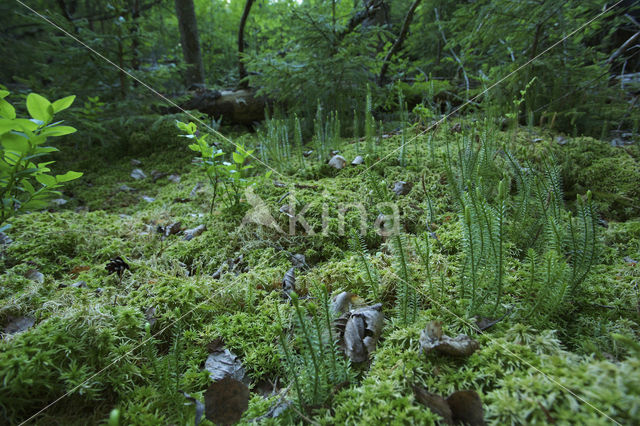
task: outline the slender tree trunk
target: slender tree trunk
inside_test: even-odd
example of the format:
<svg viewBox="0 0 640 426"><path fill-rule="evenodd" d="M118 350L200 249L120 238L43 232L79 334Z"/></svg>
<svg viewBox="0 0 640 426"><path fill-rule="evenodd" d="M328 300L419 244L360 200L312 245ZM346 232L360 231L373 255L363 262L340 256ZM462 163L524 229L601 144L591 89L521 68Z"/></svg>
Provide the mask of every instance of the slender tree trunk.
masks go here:
<svg viewBox="0 0 640 426"><path fill-rule="evenodd" d="M422 0L414 0L408 11L406 15L400 32L396 40L384 58L383 63L378 80L378 84L380 85L383 83L390 61L393 56L400 48L405 39L416 9Z"/></svg>
<svg viewBox="0 0 640 426"><path fill-rule="evenodd" d="M132 56L131 62L133 70L139 70L140 66L139 51L140 42L139 41L139 29L140 7L140 0L133 0L130 5L130 9L132 21L130 25L130 34L132 38L131 44ZM137 81L135 81L133 86L137 86Z"/></svg>
<svg viewBox="0 0 640 426"><path fill-rule="evenodd" d="M200 84L204 83L204 69L201 55L195 10L193 0L175 0L175 5L181 38L182 49L187 68L186 78L188 86L198 83Z"/></svg>
<svg viewBox="0 0 640 426"><path fill-rule="evenodd" d="M247 77L247 73L246 69L244 65L244 60L243 56L245 44L244 39L244 32L247 20L252 6L255 0L246 0L245 6L243 12L239 26L238 37L238 65L239 77L240 81L239 86L241 88L248 88L248 81L242 81Z"/></svg>

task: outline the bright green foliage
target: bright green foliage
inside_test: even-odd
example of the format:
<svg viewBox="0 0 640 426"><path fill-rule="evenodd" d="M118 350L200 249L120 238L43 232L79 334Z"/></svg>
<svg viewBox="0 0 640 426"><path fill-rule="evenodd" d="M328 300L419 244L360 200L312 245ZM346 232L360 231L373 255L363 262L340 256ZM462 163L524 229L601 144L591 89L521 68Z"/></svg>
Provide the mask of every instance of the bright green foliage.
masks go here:
<svg viewBox="0 0 640 426"><path fill-rule="evenodd" d="M412 323L416 320L419 306L419 296L411 280L409 268L409 256L407 252L407 246L406 237L400 234L396 234L391 237L395 256L395 266L398 279L396 284L397 300L397 315L402 325L408 325Z"/></svg>
<svg viewBox="0 0 640 426"><path fill-rule="evenodd" d="M247 149L241 144L235 144L236 150L231 153L230 161L224 161L224 152L215 145L209 145L208 134L200 134L195 124L191 122L187 124L178 120L176 123L179 129L186 133L182 136L195 141L188 147L194 151L200 153L200 160L199 164L205 171L213 190L210 206L210 212L212 212L218 199L223 203L225 207L230 208L238 206L246 188L257 184L258 178L249 176L248 171L255 166L249 164L250 157L253 157L254 150ZM269 170L263 178L267 178L272 174Z"/></svg>
<svg viewBox="0 0 640 426"><path fill-rule="evenodd" d="M353 380L353 373L348 362L338 353L336 337L333 327L334 316L329 307L330 302L328 293L325 286L317 286L316 291L320 302L316 305L307 304L303 307L297 294L291 293L291 301L293 305L293 321L296 333L295 344L299 350L298 354L294 353L283 328L280 337L280 344L287 371L291 378L301 407L310 406L315 406L326 403L334 386ZM278 312L279 320L282 327L282 319Z"/></svg>
<svg viewBox="0 0 640 426"><path fill-rule="evenodd" d="M354 230L352 233L350 241L351 244L350 249L355 252L357 257L361 264L362 269L365 271L365 275L374 300L378 300L380 295L380 279L377 272L368 260L364 238Z"/></svg>
<svg viewBox="0 0 640 426"><path fill-rule="evenodd" d="M58 190L64 183L81 177L82 173L70 171L63 174L52 175L49 166L54 162L50 161L38 162L44 155L57 151L55 147L45 145L48 137L62 136L75 132L75 128L53 121L54 114L66 109L73 103L75 96L69 96L51 103L46 98L34 93L28 94L26 106L32 119L17 118L14 107L5 99L10 93L5 90L0 90L0 229L7 227L2 225L12 216L31 210L41 209L47 206L51 198L62 193Z"/></svg>
<svg viewBox="0 0 640 426"><path fill-rule="evenodd" d="M516 158L504 148L500 158L494 138L486 124L483 133L476 133L481 142L479 149L474 149L472 141L475 137L462 136L457 148L457 162L448 148L446 159L446 169L452 195L458 206L464 233L465 262L462 269L461 296L470 299L469 310L477 314L490 296L494 301L493 314L500 310L503 292L507 247L523 256L528 253L529 293L535 296L527 310L529 318L535 313L539 319L553 317L570 301L586 278L596 260L596 229L594 208L590 191L584 198L578 197L576 219L565 209L560 170L551 160L543 159L540 166L522 167ZM510 179L515 180L517 192L512 199L507 192ZM510 167L512 176L499 177L498 169ZM541 168L541 172L535 172L535 167ZM451 168L455 162L457 169Z"/></svg>

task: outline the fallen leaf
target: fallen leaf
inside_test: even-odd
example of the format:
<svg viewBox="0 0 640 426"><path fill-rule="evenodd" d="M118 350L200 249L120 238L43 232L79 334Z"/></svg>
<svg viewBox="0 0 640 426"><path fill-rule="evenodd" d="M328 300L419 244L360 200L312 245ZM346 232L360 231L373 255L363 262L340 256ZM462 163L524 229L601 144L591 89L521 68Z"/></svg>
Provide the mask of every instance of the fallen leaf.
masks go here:
<svg viewBox="0 0 640 426"><path fill-rule="evenodd" d="M450 408L452 413L454 423L472 426L481 426L485 425L484 418L484 413L481 400L478 394L472 390L462 390L452 393L446 400L446 401Z"/></svg>
<svg viewBox="0 0 640 426"><path fill-rule="evenodd" d="M364 158L361 156L359 155L355 157L351 163L352 166L355 166L360 165L364 163Z"/></svg>
<svg viewBox="0 0 640 426"><path fill-rule="evenodd" d="M14 317L8 314L7 318L8 322L4 329L4 333L11 335L23 332L30 328L35 324L35 320L33 318L24 316Z"/></svg>
<svg viewBox="0 0 640 426"><path fill-rule="evenodd" d="M237 356L227 349L223 347L215 347L209 344L210 353L205 362L204 369L209 372L210 377L214 381L220 380L226 377L230 377L244 383L248 383L248 378L240 360Z"/></svg>
<svg viewBox="0 0 640 426"><path fill-rule="evenodd" d="M339 314L343 314L353 308L354 304L354 299L358 297L350 292L345 291L335 296L332 302L330 307L332 311Z"/></svg>
<svg viewBox="0 0 640 426"><path fill-rule="evenodd" d="M43 283L44 281L44 276L42 273L35 269L30 269L25 273L26 278L39 283Z"/></svg>
<svg viewBox="0 0 640 426"><path fill-rule="evenodd" d="M165 238L171 235L178 234L181 230L182 223L178 221L164 226L158 226L156 230L156 231L162 235L162 238Z"/></svg>
<svg viewBox="0 0 640 426"><path fill-rule="evenodd" d="M463 334L458 335L454 338L442 334L442 323L435 321L431 321L423 330L419 339L420 346L422 351L427 354L434 350L439 353L451 356L467 357L474 353L479 347L478 342Z"/></svg>
<svg viewBox="0 0 640 426"><path fill-rule="evenodd" d="M341 346L349 358L353 362L363 362L368 360L370 354L375 350L378 339L381 333L384 321L384 317L381 312L382 304L379 303L374 305L352 310L342 316L337 322ZM344 324L344 328L342 330L342 324Z"/></svg>
<svg viewBox="0 0 640 426"><path fill-rule="evenodd" d="M146 175L141 169L137 168L133 170L130 175L133 179L138 180L144 179L147 177Z"/></svg>
<svg viewBox="0 0 640 426"><path fill-rule="evenodd" d="M183 239L187 241L189 241L198 236L202 234L206 228L207 227L203 224L201 225L200 225L195 228L185 230Z"/></svg>
<svg viewBox="0 0 640 426"><path fill-rule="evenodd" d="M302 254L292 254L290 257L291 262L293 267L300 269L305 268L309 268L307 264L306 263L306 259L304 255Z"/></svg>
<svg viewBox="0 0 640 426"><path fill-rule="evenodd" d="M249 395L249 388L243 383L230 377L225 378L211 384L205 393L205 414L207 419L217 424L224 425L231 425L239 421L248 407Z"/></svg>
<svg viewBox="0 0 640 426"><path fill-rule="evenodd" d="M194 419L195 426L199 425L202 419L203 413L204 415L205 406L202 402L197 399L193 397L189 394L183 391L179 390L178 392L182 393L184 397L193 403L194 403L196 409L195 410L195 421Z"/></svg>
<svg viewBox="0 0 640 426"><path fill-rule="evenodd" d="M156 170L152 170L151 172L151 176L154 183L155 182L160 179L168 175L166 174L168 173L158 171Z"/></svg>
<svg viewBox="0 0 640 426"><path fill-rule="evenodd" d="M295 280L296 282L295 272L296 268L292 266L285 274L282 281L282 285L283 297L286 299L290 299L291 293L295 292Z"/></svg>
<svg viewBox="0 0 640 426"><path fill-rule="evenodd" d="M69 273L69 275L73 278L77 278L78 275L82 272L84 272L90 270L91 268L90 266L82 265L81 265L73 268Z"/></svg>
<svg viewBox="0 0 640 426"><path fill-rule="evenodd" d="M334 155L330 160L328 164L330 166L338 170L340 170L344 168L346 163L346 160L340 155Z"/></svg>
<svg viewBox="0 0 640 426"><path fill-rule="evenodd" d="M412 387L416 401L424 405L432 412L442 417L444 423L448 425L453 425L453 415L450 407L445 398L439 395L427 391L423 388L414 384Z"/></svg>
<svg viewBox="0 0 640 426"><path fill-rule="evenodd" d="M152 327L156 324L157 320L155 316L156 314L156 307L152 306L145 310L145 318L149 324L150 327Z"/></svg>
<svg viewBox="0 0 640 426"><path fill-rule="evenodd" d="M394 185L393 192L397 195L399 196L408 194L412 188L413 184L403 181L398 181L394 183Z"/></svg>
<svg viewBox="0 0 640 426"><path fill-rule="evenodd" d="M109 261L105 267L109 274L117 273L118 277L121 278L125 270L130 270L130 266L119 256L117 256Z"/></svg>
<svg viewBox="0 0 640 426"><path fill-rule="evenodd" d="M446 399L439 395L429 392L425 389L416 385L412 385L416 401L428 407L430 411L442 417L445 424L450 425L454 425L459 424L473 426L484 426L484 413L481 400L478 394L472 390L462 390L454 392Z"/></svg>

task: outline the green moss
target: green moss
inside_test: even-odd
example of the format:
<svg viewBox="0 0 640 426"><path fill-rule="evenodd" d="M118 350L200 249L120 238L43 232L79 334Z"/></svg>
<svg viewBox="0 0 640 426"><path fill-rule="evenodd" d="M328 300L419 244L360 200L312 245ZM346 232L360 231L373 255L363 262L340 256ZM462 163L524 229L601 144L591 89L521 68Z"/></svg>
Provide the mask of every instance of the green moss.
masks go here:
<svg viewBox="0 0 640 426"><path fill-rule="evenodd" d="M414 399L411 385L417 384L445 396L458 389L474 389L481 395L488 421L495 424L530 424L550 421L599 424L601 416L557 385L561 384L621 422L632 422L638 411L638 358L611 336L615 333L637 340L640 333L636 311L638 268L623 257L640 260L640 225L637 219L611 223L601 234L601 255L589 278L562 313L540 321L527 320L523 310L537 295L527 291L527 266L517 242L505 244L504 305L514 312L483 335L476 335L466 315L467 302L460 297L463 233L448 187L441 158L447 142L456 143L448 131L438 131L430 144L423 134L406 148L407 168L398 167L397 151L365 173L365 165L336 170L314 161L289 176L275 178L289 185L281 188L268 180L254 187L282 229L288 232L289 218L278 211L287 192L295 194L297 211L309 204L305 217L316 233L307 236L298 223L295 236L253 224L239 226L249 206L207 214L212 190L205 184L191 196L192 189L205 179L173 127L174 116L123 119L104 148L112 151L104 157L82 153L61 165L86 172L83 180L69 185L71 202L53 212L38 212L15 218L8 233L13 240L0 264L0 323L5 324L9 316L28 315L37 320L34 328L0 343L0 374L10 379L0 392L0 402L10 420L22 420L115 361L105 372L86 383L41 418L43 423L84 423L64 411L81 407L92 413L87 422L106 418L111 407L120 407L126 424L192 423L194 406L186 406L178 387L201 399L210 379L200 367L207 356L207 344L218 337L241 359L252 381L252 399L244 421L265 414L278 398L258 396L258 383L279 382L288 375L281 357L276 309L282 314L286 333L292 329L292 307L281 298L281 280L291 265L289 254L302 253L311 269L297 271L296 291L316 298L315 283L325 284L332 294L350 290L368 302L374 299L363 270L349 246L349 231L360 229L360 211L351 207L344 215L344 233L338 216L345 206L360 203L366 208L365 251L381 280L380 297L387 318L382 338L368 365L357 367L358 378L335 389L324 406L309 407L305 415L323 424L434 424L439 418ZM535 167L551 150L560 160L568 193L592 189L615 197L598 199L605 218L626 219L638 214L618 200L637 199L637 167L633 155L592 139L575 139L564 145L532 144L527 131L520 131L511 142L507 133L491 133L497 144L504 142ZM372 227L384 198L398 203L402 229L410 238L431 229L441 244L431 239L430 267L434 286L429 287L425 266L410 242L406 248L409 279L421 295L418 319L407 327L392 319L398 282L390 243ZM442 320L447 334L469 333L480 342L480 349L466 360L421 354L418 342L422 328L431 320ZM205 223L207 230L189 242L175 234L161 241L155 227L179 221L188 229ZM144 172L180 173L181 182L132 180L130 159L141 159ZM248 270L214 279L210 276L225 262L242 254ZM117 255L125 257L131 268L120 280L103 269L108 260ZM367 160L369 165L397 149L400 138L393 136L381 142ZM340 153L348 160L364 152L363 144L344 143ZM266 420L264 424L290 424L301 420L292 408L279 418ZM408 195L396 196L389 190L398 179L414 184ZM31 268L46 275L42 284L25 277ZM155 320L153 339L145 342L145 322ZM485 179L501 178L502 159ZM87 288L61 287L80 280L86 281ZM300 342L291 335L292 351L300 350ZM156 198L151 204L141 200L142 194ZM152 318L144 317L148 308L156 308ZM138 191L119 191L123 183ZM328 229L320 233L324 213ZM541 131L547 143L555 136ZM242 136L250 147L255 137ZM433 216L428 208L426 194L431 200ZM286 399L296 398L292 388Z"/></svg>

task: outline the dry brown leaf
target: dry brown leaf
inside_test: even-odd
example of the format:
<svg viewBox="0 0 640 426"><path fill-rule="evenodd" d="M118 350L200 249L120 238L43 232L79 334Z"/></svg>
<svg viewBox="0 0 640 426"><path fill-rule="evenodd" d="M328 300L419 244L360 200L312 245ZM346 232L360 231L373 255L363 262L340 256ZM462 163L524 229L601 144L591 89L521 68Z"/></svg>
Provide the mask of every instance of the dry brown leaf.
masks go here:
<svg viewBox="0 0 640 426"><path fill-rule="evenodd" d="M446 399L441 396L427 391L423 388L414 384L413 387L414 395L417 401L427 407L429 410L443 418L443 422L448 425L453 425L453 414Z"/></svg>
<svg viewBox="0 0 640 426"><path fill-rule="evenodd" d="M382 304L375 305L352 310L339 318L336 323L340 335L341 345L345 352L352 362L363 362L368 360L370 354L375 350L378 339L381 333L384 321L384 317L381 312Z"/></svg>
<svg viewBox="0 0 640 426"><path fill-rule="evenodd" d="M73 278L77 278L80 273L83 272L90 270L91 268L90 266L82 265L81 265L73 268L69 273L69 275Z"/></svg>
<svg viewBox="0 0 640 426"><path fill-rule="evenodd" d="M484 426L485 424L484 419L483 421L484 414L481 400L477 392L470 390L462 390L452 393L446 400L446 401L450 408L453 416L454 423L472 426Z"/></svg>
<svg viewBox="0 0 640 426"><path fill-rule="evenodd" d="M225 378L211 384L205 393L205 414L206 418L216 424L223 425L231 425L239 421L248 407L249 395L249 388L243 383L230 377Z"/></svg>
<svg viewBox="0 0 640 426"><path fill-rule="evenodd" d="M434 351L450 356L467 357L474 353L479 347L478 342L463 334L458 335L454 338L447 336L442 333L442 323L435 321L431 321L422 332L419 340L422 352L427 353Z"/></svg>

